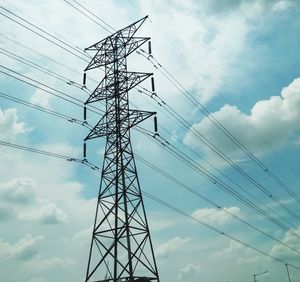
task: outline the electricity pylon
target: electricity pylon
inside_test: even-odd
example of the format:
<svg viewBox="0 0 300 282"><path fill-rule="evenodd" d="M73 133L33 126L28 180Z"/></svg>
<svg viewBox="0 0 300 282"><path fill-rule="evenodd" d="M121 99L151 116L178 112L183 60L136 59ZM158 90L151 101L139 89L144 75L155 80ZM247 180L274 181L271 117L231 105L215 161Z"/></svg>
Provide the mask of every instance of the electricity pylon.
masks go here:
<svg viewBox="0 0 300 282"><path fill-rule="evenodd" d="M85 140L101 137L106 137L106 144L99 193L85 281L112 281L116 282L123 281L129 282L138 281L159 281L157 268L138 177L130 137L130 129L144 120L154 115L156 113L129 109L128 92L133 88L153 74L127 71L127 57L151 38L133 36L148 17L144 18L118 31L84 50L89 51L95 51L96 53L84 71L102 67L105 67L105 76L87 100L85 104L93 103L99 101L104 100L106 104L106 111L104 115L89 133ZM84 143L84 156L86 152ZM84 85L86 79L84 73ZM86 109L84 115L86 120Z"/></svg>

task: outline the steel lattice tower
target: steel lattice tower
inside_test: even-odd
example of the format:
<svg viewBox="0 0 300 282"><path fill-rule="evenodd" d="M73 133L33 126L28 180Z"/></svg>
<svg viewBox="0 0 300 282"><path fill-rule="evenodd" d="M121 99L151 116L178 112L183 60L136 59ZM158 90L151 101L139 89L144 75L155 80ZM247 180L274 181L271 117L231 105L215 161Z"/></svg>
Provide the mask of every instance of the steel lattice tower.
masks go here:
<svg viewBox="0 0 300 282"><path fill-rule="evenodd" d="M89 133L85 140L101 137L106 137L106 144L98 199L88 263L87 272L85 281L112 281L116 282L123 281L159 281L158 273L147 221L130 138L130 129L156 113L130 109L127 92L152 75L152 73L127 72L127 57L151 38L133 36L148 17L146 17L120 30L84 50L97 51L85 71L101 67L105 67L105 76L87 100L86 104L104 100L106 104L106 113Z"/></svg>

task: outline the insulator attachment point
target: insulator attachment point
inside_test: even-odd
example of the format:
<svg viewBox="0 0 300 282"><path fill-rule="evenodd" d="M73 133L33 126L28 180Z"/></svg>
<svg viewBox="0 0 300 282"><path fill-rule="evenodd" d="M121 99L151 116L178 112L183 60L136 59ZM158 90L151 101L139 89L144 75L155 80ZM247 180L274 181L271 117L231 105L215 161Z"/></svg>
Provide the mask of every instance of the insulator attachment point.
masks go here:
<svg viewBox="0 0 300 282"><path fill-rule="evenodd" d="M86 144L84 141L83 148L83 156L85 160L86 158Z"/></svg>
<svg viewBox="0 0 300 282"><path fill-rule="evenodd" d="M86 84L86 72L84 72L83 77L83 86L87 85Z"/></svg>
<svg viewBox="0 0 300 282"><path fill-rule="evenodd" d="M84 106L84 121L86 121L87 117L87 109L85 104Z"/></svg>
<svg viewBox="0 0 300 282"><path fill-rule="evenodd" d="M152 54L151 41L148 41L148 54L151 55Z"/></svg>
<svg viewBox="0 0 300 282"><path fill-rule="evenodd" d="M151 80L152 93L153 92L155 92L155 86L154 82L154 78L152 75Z"/></svg>
<svg viewBox="0 0 300 282"><path fill-rule="evenodd" d="M158 131L157 118L157 116L154 116L154 130L156 134Z"/></svg>

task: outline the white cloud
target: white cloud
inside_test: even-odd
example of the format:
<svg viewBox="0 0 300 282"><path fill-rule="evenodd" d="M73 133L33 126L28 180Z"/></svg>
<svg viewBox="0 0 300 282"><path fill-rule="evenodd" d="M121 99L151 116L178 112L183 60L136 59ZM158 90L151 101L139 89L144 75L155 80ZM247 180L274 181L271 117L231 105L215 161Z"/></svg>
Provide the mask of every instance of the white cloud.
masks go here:
<svg viewBox="0 0 300 282"><path fill-rule="evenodd" d="M9 109L4 110L0 109L0 132L1 140L4 141L12 141L19 135L27 132L30 130L26 127L25 123L21 122L18 121L18 116L17 109L13 108Z"/></svg>
<svg viewBox="0 0 300 282"><path fill-rule="evenodd" d="M226 208L226 207L222 209L222 210L214 208L207 208L197 209L197 210L193 212L192 216L206 223L214 225L223 225L227 224L231 222L233 218L230 214L241 217L241 215L240 208L236 207L230 207Z"/></svg>
<svg viewBox="0 0 300 282"><path fill-rule="evenodd" d="M0 216L4 219L11 219L16 216L19 220L31 222L41 224L54 224L63 223L67 222L68 218L67 214L54 203L49 203L47 200L38 198L35 189L38 189L36 182L30 178L18 178L5 183L0 183L0 194L2 201L0 208Z"/></svg>
<svg viewBox="0 0 300 282"><path fill-rule="evenodd" d="M201 5L201 8L203 8L207 11L205 12L216 14L220 13L225 14L223 13L231 12L239 7L241 3L245 1L245 0L224 1L221 2L217 0L208 0L199 2L194 0L194 3L199 6Z"/></svg>
<svg viewBox="0 0 300 282"><path fill-rule="evenodd" d="M179 279L184 280L188 279L196 275L200 272L201 268L201 266L192 264L189 264L184 267L180 269L178 276Z"/></svg>
<svg viewBox="0 0 300 282"><path fill-rule="evenodd" d="M245 265L252 264L258 264L262 259L263 258L254 255L250 255L248 256L240 257L237 261L238 264L247 264Z"/></svg>
<svg viewBox="0 0 300 282"><path fill-rule="evenodd" d="M32 271L38 272L42 272L46 270L52 269L63 268L68 268L74 266L74 260L67 258L60 258L56 257L46 258L37 257L32 260L27 262L26 265L26 267Z"/></svg>
<svg viewBox="0 0 300 282"><path fill-rule="evenodd" d="M44 150L57 153L58 154L60 154L68 156L76 156L80 153L82 153L81 148L79 150L78 146L77 148L71 146L71 145L61 142L55 142L57 143L45 144L41 144L39 147L43 150Z"/></svg>
<svg viewBox="0 0 300 282"><path fill-rule="evenodd" d="M0 183L0 193L2 200L8 203L17 204L26 204L33 201L35 198L35 196L32 188L36 186L36 184L33 179L29 178L19 178L10 181L6 183Z"/></svg>
<svg viewBox="0 0 300 282"><path fill-rule="evenodd" d="M8 182L4 182L0 183L0 196L1 200L0 207L0 218L3 220L10 220L14 219L18 217L18 211L21 206L25 206L31 204L35 202L35 195L33 189L36 184L32 179L28 178L18 178L12 180Z"/></svg>
<svg viewBox="0 0 300 282"><path fill-rule="evenodd" d="M285 11L292 8L293 7L293 3L291 1L283 0L284 1L279 1L275 3L274 3L273 7L272 7L274 11L280 12Z"/></svg>
<svg viewBox="0 0 300 282"><path fill-rule="evenodd" d="M35 208L34 210L27 212L24 213L20 215L20 219L21 219L25 221L30 221L35 222L39 224L56 224L63 223L67 222L68 218L67 214L61 209L56 206L57 205L53 203L49 203L44 205L39 208Z"/></svg>
<svg viewBox="0 0 300 282"><path fill-rule="evenodd" d="M28 281L31 282L47 282L47 280L45 278L41 277L36 277L32 278Z"/></svg>
<svg viewBox="0 0 300 282"><path fill-rule="evenodd" d="M275 244L272 248L270 252L270 254L276 257L278 257L286 261L292 262L299 262L299 253L294 252L288 249L284 246L280 244ZM300 232L300 227L296 229L292 229L286 232L282 240L282 242L283 242L288 245L291 246L297 250L300 251L300 244L299 240Z"/></svg>
<svg viewBox="0 0 300 282"><path fill-rule="evenodd" d="M43 238L43 236L38 236L34 237L30 234L27 234L27 235L16 243L15 244L11 244L0 239L0 250L1 258L4 259L15 259L25 261L30 259L34 257L38 252L38 250L40 242Z"/></svg>
<svg viewBox="0 0 300 282"><path fill-rule="evenodd" d="M190 238L182 238L176 237L172 239L171 239L165 243L161 244L156 250L155 253L157 258L167 258L172 254L177 251L181 249L189 242L190 242Z"/></svg>
<svg viewBox="0 0 300 282"><path fill-rule="evenodd" d="M242 248L241 244L235 241L231 240L229 242L229 246L212 254L211 257L214 258L228 258L240 254L240 252Z"/></svg>
<svg viewBox="0 0 300 282"><path fill-rule="evenodd" d="M151 231L154 232L159 232L170 227L175 225L178 224L177 218L175 217L168 216L168 218L164 217L166 216L160 212L154 212L152 213L147 213L147 217L149 221Z"/></svg>
<svg viewBox="0 0 300 282"><path fill-rule="evenodd" d="M206 35L212 38L210 41L206 42L204 37L203 42L203 50L199 55L198 51L190 60L201 62L197 69L197 73L200 74L203 79L202 81L198 81L196 85L196 90L198 94L198 97L201 103L206 103L216 96L226 81L226 78L234 71L234 67L238 62L241 53L244 47L248 30L247 26L243 18L232 16L225 21L217 22L211 22L212 27L209 27L214 31L210 31L213 35Z"/></svg>
<svg viewBox="0 0 300 282"><path fill-rule="evenodd" d="M253 106L249 115L241 112L237 107L228 105L223 106L219 111L212 114L214 118L221 122L224 127L230 131L239 141L257 154L265 154L273 148L285 145L289 142L292 135L296 133L299 128L300 114L300 78L296 78L290 85L282 89L281 96L273 96L266 100L259 101ZM204 118L200 122L193 125L193 129L206 136L214 144L219 148L227 153L230 153L239 158L241 154L237 146L230 141L208 118ZM202 148L204 145L195 139L190 131L186 136L184 142L193 147ZM258 135L263 136L264 142Z"/></svg>
<svg viewBox="0 0 300 282"><path fill-rule="evenodd" d="M32 96L31 95L30 102L38 106L44 107L50 109L51 109L50 105L50 101L52 97L51 95L41 90L37 90Z"/></svg>
<svg viewBox="0 0 300 282"><path fill-rule="evenodd" d="M153 39L156 43L154 55L160 62L165 67L191 92L203 103L207 103L218 94L231 74L235 71L236 67L240 62L240 56L246 44L247 35L249 30L245 16L238 13L232 13L223 17L219 18L212 14L207 14L206 11L210 9L210 5L218 8L228 5L219 4L211 5L210 1L206 3L203 1L183 1L173 0L172 5L159 1L142 1L140 5L145 14L150 12L150 17L160 34L156 39L157 34L153 33ZM156 73L157 80L161 82L159 88L161 95L167 94L165 97L179 108L188 112L190 108L184 107L188 103L183 98L178 95L178 91L163 77ZM168 39L162 42L161 35ZM164 9L168 9L168 13L162 13ZM232 8L229 4L228 10Z"/></svg>
<svg viewBox="0 0 300 282"><path fill-rule="evenodd" d="M75 244L82 244L86 245L89 244L90 239L93 231L93 227L92 226L88 228L86 228L81 230L75 234L74 235L72 239L74 240Z"/></svg>

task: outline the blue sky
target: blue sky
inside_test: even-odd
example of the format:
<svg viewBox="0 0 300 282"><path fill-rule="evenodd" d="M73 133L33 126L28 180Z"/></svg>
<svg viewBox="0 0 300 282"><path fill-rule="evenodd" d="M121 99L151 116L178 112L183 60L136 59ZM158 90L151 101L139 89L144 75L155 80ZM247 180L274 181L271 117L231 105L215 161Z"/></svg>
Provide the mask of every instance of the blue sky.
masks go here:
<svg viewBox="0 0 300 282"><path fill-rule="evenodd" d="M219 209L190 193L137 160L141 189L182 210L187 214L251 246L300 268L300 219L285 211L195 137L192 132L199 132L231 159L248 175L267 190L290 210L299 215L299 203L268 175L270 171L298 196L300 145L299 127L300 115L300 5L298 1L284 0L180 1L176 0L162 1L100 1L86 0L79 2L117 30L149 14L149 19L139 31L139 36L151 36L153 57L173 75L196 100L204 106L250 151L269 169L266 173L252 161L235 145L176 88L164 75L142 56L135 54L128 59L129 69L133 71L155 72L156 93L191 125L183 129L178 122L169 117L168 113L152 99L136 91L130 93L130 101L141 110L157 111L160 134L163 138L249 199L257 206L266 210L287 229L283 229L262 217L168 153L165 147L161 147L138 131L132 130L133 151L224 209ZM83 281L87 263L88 251L99 183L99 173L79 164L0 146L0 279L7 282L21 280L32 282L71 281ZM81 90L7 56L9 51L30 61L80 84L87 63L8 19L4 15L17 19L5 8L81 50L110 34L62 0L44 1L38 4L34 1L1 0L0 54L1 58L0 92L81 120L84 116L81 108L13 78L2 72L19 77L5 67L84 101L88 95ZM283 282L288 280L285 265L180 215L146 197L145 203L161 281L206 281L253 281L253 274L269 272L256 277L261 281ZM88 132L87 128L32 109L0 97L0 140L82 159L82 143ZM88 159L101 168L105 140L98 139L88 142ZM87 86L93 90L104 74L99 71L89 71ZM291 281L300 281L300 270L290 266ZM153 121L149 119L140 126L153 132ZM89 124L94 124L100 116L88 112ZM150 89L150 81L145 81L143 87ZM277 240L264 235L253 227L270 235ZM236 216L249 224L243 223Z"/></svg>

